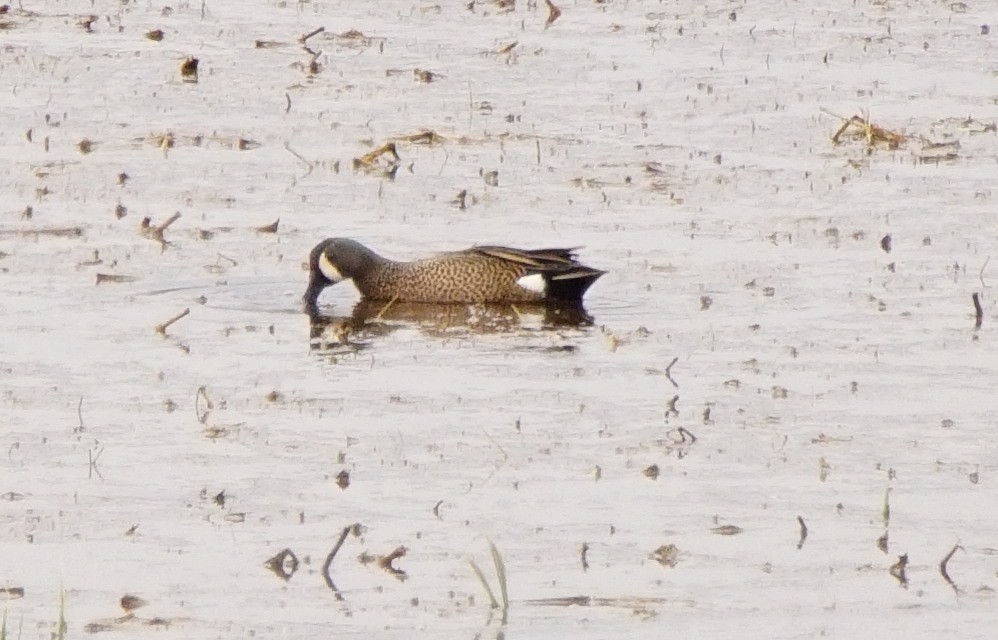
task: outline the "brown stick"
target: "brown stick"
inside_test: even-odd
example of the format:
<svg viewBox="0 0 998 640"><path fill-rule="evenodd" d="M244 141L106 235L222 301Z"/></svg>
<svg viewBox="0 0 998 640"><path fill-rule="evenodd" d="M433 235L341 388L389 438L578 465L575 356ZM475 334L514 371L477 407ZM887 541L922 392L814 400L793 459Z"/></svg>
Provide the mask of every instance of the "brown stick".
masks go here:
<svg viewBox="0 0 998 640"><path fill-rule="evenodd" d="M165 250L167 243L164 237L164 231L181 217L180 212L176 212L162 224L157 226L152 226L148 217L143 220L140 231L148 237L159 242Z"/></svg>
<svg viewBox="0 0 998 640"><path fill-rule="evenodd" d="M399 546L390 553L377 559L379 567L390 573L402 582L408 577L405 571L396 567L392 564L395 560L404 557L407 553L408 549L404 546Z"/></svg>
<svg viewBox="0 0 998 640"><path fill-rule="evenodd" d="M164 231L181 217L180 212L176 212L162 224L154 228L154 233L161 237Z"/></svg>
<svg viewBox="0 0 998 640"><path fill-rule="evenodd" d="M549 13L545 23L545 29L549 27L553 23L560 17L562 13L560 9L551 2L551 0L545 0L549 11Z"/></svg>
<svg viewBox="0 0 998 640"><path fill-rule="evenodd" d="M182 312L162 323L156 325L155 330L159 335L166 335L166 330L173 324L190 314L190 308L185 308Z"/></svg>
<svg viewBox="0 0 998 640"><path fill-rule="evenodd" d="M668 380L673 384L675 388L678 388L678 384L676 382L671 376L671 370L678 360L678 357L674 357L674 358L666 368L665 373Z"/></svg>
<svg viewBox="0 0 998 640"><path fill-rule="evenodd" d="M317 28L310 32L304 35L299 38L299 43L304 44L306 43L308 39L325 31L325 27L323 26Z"/></svg>
<svg viewBox="0 0 998 640"><path fill-rule="evenodd" d="M331 563L343 544L346 538L349 534L352 528L351 526L347 526L342 531L339 538L328 555L322 567L321 572L325 582L328 588L333 591L337 600L343 600L343 596L335 585L330 575L329 571Z"/></svg>
<svg viewBox="0 0 998 640"><path fill-rule="evenodd" d="M906 573L906 567L908 563L908 557L906 553L899 556L899 557L897 562L889 568L890 575L898 580L901 587L907 588L908 584L908 581Z"/></svg>
<svg viewBox="0 0 998 640"><path fill-rule="evenodd" d="M984 312L980 301L980 297L978 292L974 292L972 295L972 299L975 309L975 329L979 329L982 324Z"/></svg>
<svg viewBox="0 0 998 640"><path fill-rule="evenodd" d="M83 230L79 227L67 227L65 228L50 228L28 229L4 229L0 230L0 237L21 236L43 236L70 237L79 237L83 235Z"/></svg>
<svg viewBox="0 0 998 640"><path fill-rule="evenodd" d="M939 567L940 573L944 579L953 589L955 593L960 593L960 590L948 574L947 568L947 564L958 549L963 551L963 549L959 544L955 544L953 547L940 563Z"/></svg>

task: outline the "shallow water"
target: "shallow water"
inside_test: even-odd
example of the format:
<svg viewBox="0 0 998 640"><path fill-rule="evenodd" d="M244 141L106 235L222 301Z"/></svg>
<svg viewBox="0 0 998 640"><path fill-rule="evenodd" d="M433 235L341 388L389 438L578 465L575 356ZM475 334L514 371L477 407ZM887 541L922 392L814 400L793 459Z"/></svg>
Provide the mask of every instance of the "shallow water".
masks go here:
<svg viewBox="0 0 998 640"><path fill-rule="evenodd" d="M547 7L381 2L238 3L25 3L0 16L0 159L4 217L0 230L0 371L6 419L0 491L0 587L24 589L6 602L8 626L22 637L50 638L63 605L69 636L115 628L133 636L166 631L179 637L364 635L551 637L569 628L580 637L736 634L747 637L990 637L996 587L994 391L998 377L991 341L996 168L996 41L987 4L861 2L820 9L797 3L559 2L563 14L546 29ZM324 314L366 320L344 336L336 324L317 331L300 310L306 252L327 235L352 237L403 260L477 243L576 246L585 263L609 271L586 297L590 323L553 324L542 312L477 309L429 318L403 309L354 312L358 294L344 283L322 295ZM505 626L467 563L473 557L494 585L489 540L506 560L511 601ZM831 143L841 119L855 114L908 137L898 150L852 138ZM403 160L395 172L353 170L352 161L393 139ZM331 567L342 601L325 586L320 567L343 528L356 523ZM303 562L286 583L263 565L285 547ZM401 544L405 582L358 556L387 554ZM144 216L157 226L181 214L163 233L165 246L139 232ZM187 55L200 58L198 83L183 82L178 69ZM126 621L117 600L127 593L149 602ZM670 543L679 550L675 567L662 566L651 554ZM984 323L975 331L971 292L983 293ZM907 553L907 587L888 572ZM321 25L327 30L308 39L319 69L297 39ZM939 562L959 542L947 569L958 591L940 575ZM444 138L432 145L406 139L426 129ZM153 328L189 307L190 313L159 335ZM440 75L419 83L414 68ZM579 597L570 607L542 599ZM799 515L809 531L799 550ZM281 218L276 234L257 231Z"/></svg>

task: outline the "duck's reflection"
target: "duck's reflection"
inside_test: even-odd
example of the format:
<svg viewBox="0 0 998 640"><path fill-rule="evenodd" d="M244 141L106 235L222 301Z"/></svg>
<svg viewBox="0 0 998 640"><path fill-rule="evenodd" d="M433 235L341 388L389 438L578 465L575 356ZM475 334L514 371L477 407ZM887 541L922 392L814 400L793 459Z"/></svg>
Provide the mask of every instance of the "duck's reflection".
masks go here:
<svg viewBox="0 0 998 640"><path fill-rule="evenodd" d="M310 339L313 349L355 351L371 346L374 341L399 329L415 327L428 336L441 337L454 337L463 334L487 334L581 328L591 326L594 321L581 304L517 303L463 305L387 302L362 300L356 304L349 316L327 314L314 307L305 309L310 318Z"/></svg>

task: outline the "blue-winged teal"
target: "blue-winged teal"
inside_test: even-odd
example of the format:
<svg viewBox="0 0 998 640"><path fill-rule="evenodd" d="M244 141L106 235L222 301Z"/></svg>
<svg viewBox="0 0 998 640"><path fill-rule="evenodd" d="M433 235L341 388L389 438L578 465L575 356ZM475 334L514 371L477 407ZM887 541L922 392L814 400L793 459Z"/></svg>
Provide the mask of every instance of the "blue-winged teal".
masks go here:
<svg viewBox="0 0 998 640"><path fill-rule="evenodd" d="M535 302L555 301L579 303L586 290L605 272L582 265L575 260L574 249L523 250L496 246L475 246L466 250L443 253L421 260L402 262L388 260L352 239L336 238L322 241L310 252L310 280L303 302L314 310L319 295L325 287L347 279L352 279L364 298L372 300L439 303Z"/></svg>

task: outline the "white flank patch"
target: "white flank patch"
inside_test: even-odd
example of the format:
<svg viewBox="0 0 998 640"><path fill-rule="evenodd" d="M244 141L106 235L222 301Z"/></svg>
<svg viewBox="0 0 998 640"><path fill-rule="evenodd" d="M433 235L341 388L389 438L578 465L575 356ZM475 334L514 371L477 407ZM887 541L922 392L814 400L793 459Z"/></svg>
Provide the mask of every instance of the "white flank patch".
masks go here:
<svg viewBox="0 0 998 640"><path fill-rule="evenodd" d="M319 269L324 276L333 283L338 283L344 279L342 275L336 267L329 260L325 253L321 253L319 261Z"/></svg>
<svg viewBox="0 0 998 640"><path fill-rule="evenodd" d="M542 274L533 274L521 277L517 281L518 285L528 290L541 295L547 295L547 284Z"/></svg>

